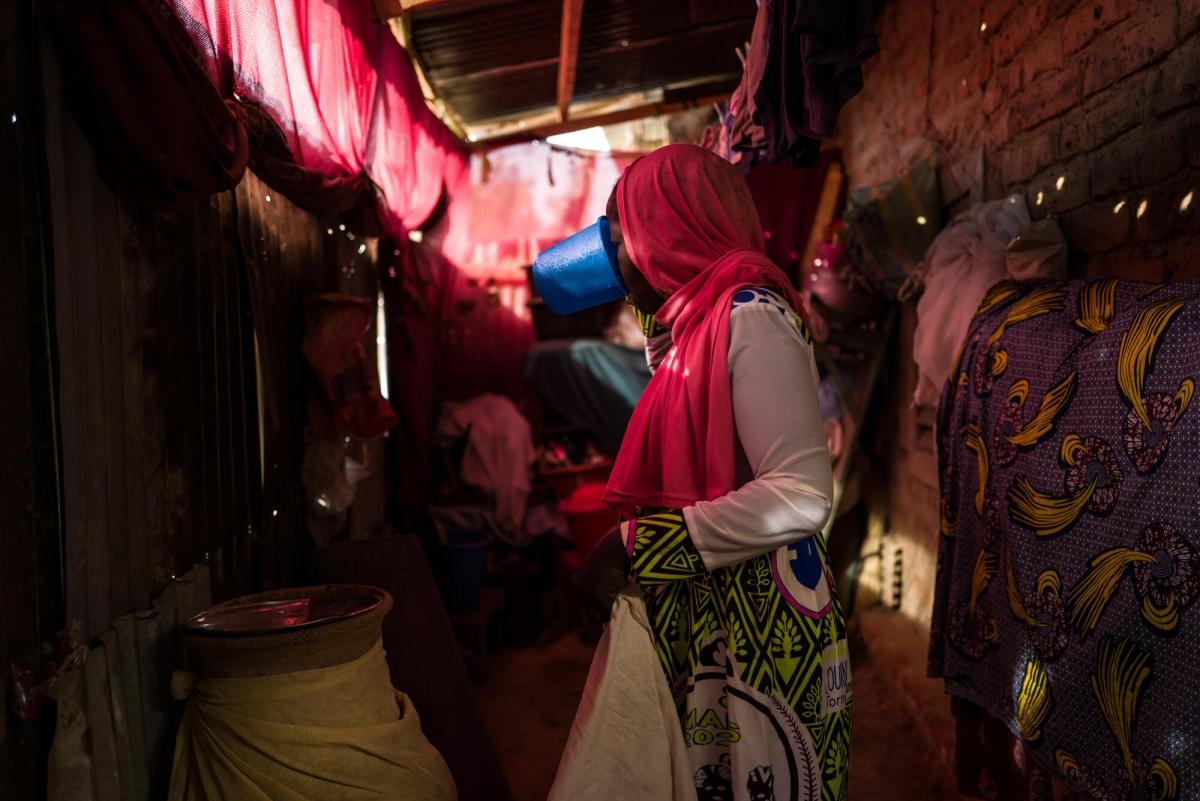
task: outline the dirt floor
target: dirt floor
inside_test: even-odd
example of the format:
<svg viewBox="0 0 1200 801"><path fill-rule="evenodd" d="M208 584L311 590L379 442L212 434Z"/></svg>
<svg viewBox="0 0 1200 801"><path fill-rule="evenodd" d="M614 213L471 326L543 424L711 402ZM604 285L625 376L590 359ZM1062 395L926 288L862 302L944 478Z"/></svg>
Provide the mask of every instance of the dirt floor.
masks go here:
<svg viewBox="0 0 1200 801"><path fill-rule="evenodd" d="M484 713L516 801L544 801L553 779L587 674L592 648L569 632L548 645L500 651L490 667L488 679L480 689ZM852 656L854 704L850 801L948 801L931 766L926 746L914 722L886 682L887 666L874 663L861 647Z"/></svg>

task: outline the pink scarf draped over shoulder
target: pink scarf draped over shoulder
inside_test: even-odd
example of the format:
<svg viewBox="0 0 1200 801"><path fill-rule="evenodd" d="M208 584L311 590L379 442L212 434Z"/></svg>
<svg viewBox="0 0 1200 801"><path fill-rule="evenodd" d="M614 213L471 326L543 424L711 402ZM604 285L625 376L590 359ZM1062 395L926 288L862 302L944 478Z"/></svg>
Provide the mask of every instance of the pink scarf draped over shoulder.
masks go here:
<svg viewBox="0 0 1200 801"><path fill-rule="evenodd" d="M668 297L655 317L672 331L673 346L654 375L634 410L604 495L605 501L631 515L636 506L681 508L703 500L714 500L737 488L736 437L728 363L730 309L734 293L745 287L766 287L778 293L799 311L800 299L784 273L765 256L761 224L747 184L733 165L701 147L680 144L663 147L629 165L617 186L618 214L624 240L632 261L654 289Z"/></svg>

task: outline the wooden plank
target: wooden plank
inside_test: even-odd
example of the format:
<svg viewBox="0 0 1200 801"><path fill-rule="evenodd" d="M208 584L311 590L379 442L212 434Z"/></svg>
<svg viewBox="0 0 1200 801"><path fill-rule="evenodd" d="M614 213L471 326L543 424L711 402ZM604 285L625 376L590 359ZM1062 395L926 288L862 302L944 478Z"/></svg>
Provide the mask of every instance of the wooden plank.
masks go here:
<svg viewBox="0 0 1200 801"><path fill-rule="evenodd" d="M164 237L149 215L138 215L139 243L136 254L138 263L139 318L141 331L143 375L142 386L142 444L144 452L142 462L142 476L147 536L147 592L151 593L164 584L171 568L169 557L173 528L168 512L169 500L167 485L168 466L166 422L164 414L164 397L171 385L164 379L164 363L166 328L164 317L168 316L168 309L164 307L160 263L157 258Z"/></svg>
<svg viewBox="0 0 1200 801"><path fill-rule="evenodd" d="M77 442L86 437L85 399L79 387L82 354L77 346L77 327L84 323L72 310L77 307L76 296L85 289L72 273L76 242L71 225L56 225L52 227L54 259L54 303L59 312L55 315L59 362L59 384L58 401L61 438L64 445L62 455L64 526L63 538L64 584L67 620L78 620L89 638L93 632L89 615L88 533L82 521L88 520L88 495L85 489L87 473L80 450L65 446L70 442ZM70 188L73 182L71 154L77 152L81 143L73 123L62 104L62 90L54 55L47 50L44 57L47 108L46 147L51 213L53 220L71 220L73 211Z"/></svg>
<svg viewBox="0 0 1200 801"><path fill-rule="evenodd" d="M137 613L135 620L137 654L141 687L141 699L144 753L150 797L157 798L165 797L167 767L170 763L171 743L165 726L166 690L163 673L164 659L159 627L160 610L153 609Z"/></svg>
<svg viewBox="0 0 1200 801"><path fill-rule="evenodd" d="M465 85L469 86L479 81L490 80L501 77L512 76L514 80L519 79L524 72L535 72L553 66L562 64L560 55L552 57L511 64L505 64L478 70L438 78L438 87L444 95L456 87ZM574 75L571 80L573 87Z"/></svg>
<svg viewBox="0 0 1200 801"><path fill-rule="evenodd" d="M168 697L172 672L185 666L182 643L179 633L179 582L173 581L155 599L154 606L159 611L157 652L160 683L159 695L164 705L163 730L155 746L163 773L154 775L154 785L163 798L169 783L169 757L173 732L177 731L183 712L182 706L169 702Z"/></svg>
<svg viewBox="0 0 1200 801"><path fill-rule="evenodd" d="M97 365L99 382L88 389L97 392L98 408L102 416L101 425L91 431L94 443L98 438L104 445L101 449L90 446L102 470L94 476L103 478L105 503L104 522L107 552L107 584L110 601L109 617L98 622L106 630L117 616L144 605L146 599L138 600L131 582L131 547L129 525L130 510L126 479L127 429L125 391L124 319L121 274L120 211L117 199L98 179L93 178L94 199L90 213L94 220L93 244L96 294L91 300L97 313L83 318L92 322L91 335L98 340L102 360ZM80 216L88 216L88 210L80 209ZM90 447L79 442L78 447Z"/></svg>
<svg viewBox="0 0 1200 801"><path fill-rule="evenodd" d="M193 616L199 611L196 606L196 591L193 573L189 572L174 582L176 594L176 626L181 627ZM180 634L177 630L176 635L181 638Z"/></svg>
<svg viewBox="0 0 1200 801"><path fill-rule="evenodd" d="M123 453L113 454L120 457L124 481L123 496L126 523L123 533L126 546L125 562L128 581L128 611L148 607L152 590L150 563L153 534L147 523L147 510L144 462L146 456L144 390L143 382L145 371L142 343L144 306L142 302L140 274L145 265L136 257L141 234L128 213L121 213L113 220L114 240L111 244L120 268L109 279L119 290L120 361L122 372L114 374L123 377L121 397L124 427L122 439Z"/></svg>
<svg viewBox="0 0 1200 801"><path fill-rule="evenodd" d="M208 343L201 348L207 350L205 390L211 398L211 436L208 462L212 477L208 502L214 512L215 528L205 534L204 550L193 561L200 561L220 547L223 538L240 531L234 512L236 491L230 454L232 447L229 432L229 398L237 391L228 378L230 345L226 330L229 306L226 284L227 265L220 220L215 204L211 202L199 205L196 214L201 227L212 231L197 252L197 272L204 272L206 292L202 302L202 315L207 315Z"/></svg>
<svg viewBox="0 0 1200 801"><path fill-rule="evenodd" d="M409 13L415 10L442 3L448 2L448 0L374 0L377 17L383 21Z"/></svg>
<svg viewBox="0 0 1200 801"><path fill-rule="evenodd" d="M141 663L138 646L137 619L133 613L119 617L115 623L116 639L120 657L118 665L119 687L122 694L131 762L130 771L130 782L127 788L135 801L145 801L149 798L148 769L145 733L144 706L144 683L141 673Z"/></svg>
<svg viewBox="0 0 1200 801"><path fill-rule="evenodd" d="M161 587L187 562L192 540L198 536L198 508L203 501L198 489L195 442L198 436L197 427L191 419L180 425L184 415L191 417L199 390L191 376L195 369L195 357L186 346L190 342L194 324L187 312L193 289L189 258L193 249L188 227L178 221L170 221L163 218L152 258L159 270L158 303L158 325L159 367L164 417L164 484L166 503L167 536L161 556L161 574L157 575L156 587Z"/></svg>
<svg viewBox="0 0 1200 801"><path fill-rule="evenodd" d="M257 240L249 187L257 184L257 178L248 172L244 179L234 191L235 200L237 252L242 256L241 266L247 279L250 305L257 345L258 365L261 376L262 419L260 436L263 450L261 476L260 514L251 520L259 526L258 534L262 543L263 555L258 578L265 584L266 576L273 571L269 561L272 550L272 536L275 523L273 489L278 465L274 451L274 445L277 439L278 409L281 399L276 397L275 360L271 331L275 321L268 310L276 307L270 285L261 267L260 249L253 246ZM230 556L226 553L224 563L227 567Z"/></svg>
<svg viewBox="0 0 1200 801"><path fill-rule="evenodd" d="M208 251L212 246L211 232L203 222L203 206L190 215L190 228L193 235L189 261L196 288L189 299L194 326L190 346L196 358L194 368L197 385L197 416L193 422L199 434L197 443L201 502L193 508L201 513L203 523L193 540L186 564L202 561L204 551L215 546L223 534L222 512L224 504L219 466L220 448L215 380L213 317L214 298L212 269Z"/></svg>
<svg viewBox="0 0 1200 801"><path fill-rule="evenodd" d="M189 618L211 607L213 603L213 597L210 566L203 564L196 564L188 575L193 588L191 612L188 616Z"/></svg>
<svg viewBox="0 0 1200 801"><path fill-rule="evenodd" d="M73 520L68 516L67 525L83 530L88 580L82 639L87 640L108 627L116 616L112 609L114 592L109 519L111 501L108 491L109 473L105 452L109 443L104 397L105 335L101 308L103 268L95 246L100 237L95 209L101 201L98 195L107 190L100 183L89 145L71 121L69 126L74 155L68 159L70 236L76 241L69 263L57 262L56 277L75 283L77 292L69 309L58 309L59 317L65 314L74 318L73 345L79 356L76 373L70 375L59 373L63 384L73 382L73 391L81 394L82 426L77 438L63 437L63 452L79 450L79 457L73 460L83 472L82 514Z"/></svg>
<svg viewBox="0 0 1200 801"><path fill-rule="evenodd" d="M50 696L56 701L56 722L55 735L48 758L47 773L47 801L94 801L95 795L88 720L84 712L85 704L83 692L84 680L84 668L70 669L51 687Z"/></svg>
<svg viewBox="0 0 1200 801"><path fill-rule="evenodd" d="M728 100L728 95L701 96L691 99L643 105L639 106L558 123L530 127L517 134L505 134L501 136L485 139L481 139L474 143L474 150L485 151L517 143L543 139L549 136L597 126L611 125L622 122L669 114L688 109L708 106L714 103Z"/></svg>
<svg viewBox="0 0 1200 801"><path fill-rule="evenodd" d="M244 444L241 440L243 424L245 384L241 366L241 358L246 346L240 339L240 306L235 255L236 251L229 250L228 228L220 226L213 261L215 296L220 301L215 305L214 330L218 344L214 352L221 355L215 365L219 383L226 390L218 396L222 451L221 468L224 478L222 491L224 507L222 531L242 531L246 525L245 506L250 480L244 465ZM210 199L208 214L215 220L230 219L229 194L225 193ZM219 539L206 550L206 561L219 546ZM239 591L244 585L240 579L237 583Z"/></svg>
<svg viewBox="0 0 1200 801"><path fill-rule="evenodd" d="M84 677L86 698L85 709L91 735L94 788L96 801L117 801L121 798L119 769L110 699L107 660L103 644L90 650L84 666Z"/></svg>
<svg viewBox="0 0 1200 801"><path fill-rule="evenodd" d="M109 629L100 635L99 639L103 646L93 657L102 657L106 664L108 701L111 714L113 747L115 751L118 773L118 786L121 799L127 799L134 796L134 762L130 738L131 726L122 673L123 665L117 633L114 629Z"/></svg>
<svg viewBox="0 0 1200 801"><path fill-rule="evenodd" d="M173 581L160 592L153 604L158 613L158 635L159 675L164 681L163 688L169 687L169 679L172 672L182 664L180 642L178 634L178 583Z"/></svg>
<svg viewBox="0 0 1200 801"><path fill-rule="evenodd" d="M557 109L560 122L568 121L570 100L573 98L578 56L580 29L582 18L583 0L563 0L560 34L560 51L557 78Z"/></svg>

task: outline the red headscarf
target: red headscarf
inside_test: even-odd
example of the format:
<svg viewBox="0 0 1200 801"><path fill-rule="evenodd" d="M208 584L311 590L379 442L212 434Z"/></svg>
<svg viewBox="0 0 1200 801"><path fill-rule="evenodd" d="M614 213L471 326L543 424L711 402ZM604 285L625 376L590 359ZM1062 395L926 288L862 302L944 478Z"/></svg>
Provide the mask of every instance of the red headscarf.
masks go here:
<svg viewBox="0 0 1200 801"><path fill-rule="evenodd" d="M699 501L716 499L737 488L735 464L736 440L727 360L732 296L740 289L751 286L772 288L799 310L799 298L782 271L765 256L761 224L747 184L733 165L701 147L683 144L666 146L630 164L617 185L617 204L622 234L632 261L654 289L669 296L656 318L671 329L674 345L654 375L634 411L603 499L629 513L635 506L680 508Z"/></svg>

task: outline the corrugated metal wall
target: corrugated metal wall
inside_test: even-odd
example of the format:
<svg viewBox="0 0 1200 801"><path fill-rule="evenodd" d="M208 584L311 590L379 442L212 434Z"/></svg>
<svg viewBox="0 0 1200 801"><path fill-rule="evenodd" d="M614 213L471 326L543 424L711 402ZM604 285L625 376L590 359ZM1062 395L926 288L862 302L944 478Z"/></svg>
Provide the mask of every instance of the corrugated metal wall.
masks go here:
<svg viewBox="0 0 1200 801"><path fill-rule="evenodd" d="M156 592L195 563L210 562L215 598L292 583L299 577L301 547L307 538L300 473L311 373L300 351L306 297L317 292L351 290L374 296L374 248L358 254L359 244L296 208L249 174L235 191L214 196L199 208L183 214L153 214L129 208L100 181L91 148L62 104L52 61L47 59L47 144L52 213L63 484L66 618L80 623L85 640L109 628L119 615L147 608ZM358 520L382 516L382 497L377 497L378 510L358 510ZM260 462L259 389L257 375L261 375L263 457Z"/></svg>

